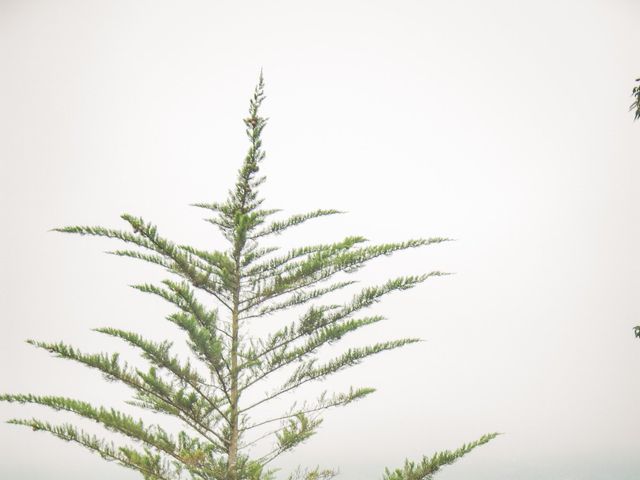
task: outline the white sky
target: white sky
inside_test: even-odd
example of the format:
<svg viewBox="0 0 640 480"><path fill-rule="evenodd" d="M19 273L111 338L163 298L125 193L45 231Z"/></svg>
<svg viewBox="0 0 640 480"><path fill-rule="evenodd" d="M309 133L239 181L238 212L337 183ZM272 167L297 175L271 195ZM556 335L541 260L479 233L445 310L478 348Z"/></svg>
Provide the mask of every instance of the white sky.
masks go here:
<svg viewBox="0 0 640 480"><path fill-rule="evenodd" d="M407 335L425 338L427 342L382 355L327 382L326 388L371 385L379 391L359 404L328 414L319 434L279 463L284 469L298 464L339 468L348 479L379 478L383 467L466 442L493 430L506 434L443 472L440 480L635 479L640 468L637 439L640 432L640 342L633 338L632 327L640 322L639 125L628 111L633 80L639 76L640 3L632 0L454 1L181 1L44 1L0 0L0 195L2 231L0 301L4 331L0 339L0 391L67 395L117 406L128 392L93 372L29 347L23 339L62 340L89 350L118 350L120 345L89 331L97 326L119 326L155 335L171 332L162 319L168 308L126 286L163 277L158 270L101 253L118 244L46 232L53 227L74 224L119 225L120 212L140 214L177 241L218 248L220 241L189 202L223 200L246 150L242 120L260 68L264 67L268 96L264 112L272 119L265 133L266 203L294 213L321 207L345 209L350 214L297 229L283 244L317 243L359 233L377 242L435 235L457 238L455 242L380 260L358 275L365 284L396 276L438 269L457 273L388 299L375 309L391 319L352 340L356 342ZM21 480L135 479L137 475L54 438L0 423L0 477ZM35 415L52 420L71 418L38 408L0 404L0 418Z"/></svg>

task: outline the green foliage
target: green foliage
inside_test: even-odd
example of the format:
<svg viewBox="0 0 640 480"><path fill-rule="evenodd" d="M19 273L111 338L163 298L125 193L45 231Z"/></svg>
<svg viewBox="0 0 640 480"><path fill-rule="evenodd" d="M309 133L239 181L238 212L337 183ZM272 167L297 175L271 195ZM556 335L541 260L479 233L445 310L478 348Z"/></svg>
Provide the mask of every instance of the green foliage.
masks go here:
<svg viewBox="0 0 640 480"><path fill-rule="evenodd" d="M634 327L635 336L638 338L640 338L640 326L635 326L637 327Z"/></svg>
<svg viewBox="0 0 640 480"><path fill-rule="evenodd" d="M264 156L261 136L267 120L258 114L264 98L261 76L244 123L250 145L235 183L224 203L196 203L212 215L206 220L217 227L227 241L222 250L203 250L173 242L160 234L156 226L129 213L120 216L128 228L123 230L96 226L73 226L55 229L59 232L110 238L123 242L129 247L109 252L163 267L171 276L158 284L132 285L135 290L160 298L177 308L166 319L184 334L189 354L175 354L172 341L153 342L134 332L104 326L96 332L118 339L135 348L146 362L147 368L135 368L120 360L118 353L86 353L65 343L28 340L30 344L100 372L108 380L122 383L132 390L130 405L176 418L182 427L172 433L121 411L70 398L24 394L0 395L0 401L35 404L70 413L97 423L137 446L108 442L68 424L54 425L35 419L15 419L8 421L76 443L151 480L270 480L275 472L266 468L271 461L313 437L322 421L320 414L331 408L348 405L374 392L369 387L351 387L347 393L322 393L315 401L294 402L285 412L260 417L256 409L310 382L319 381L377 354L420 341L415 338L390 339L367 346L349 348L326 360L322 347L338 343L348 334L383 320L381 316L362 313L387 295L415 287L430 278L445 275L440 270L395 278L382 284L362 288L344 303L313 303L356 282L348 277L376 258L449 240L439 237L372 245L362 236L350 236L332 243L298 247L284 252L262 242L305 222L342 213L333 209L320 209L279 219L273 218L280 210L263 208L258 188L266 178L257 175ZM443 452L385 474L385 480L429 479L434 472L495 437L492 433L453 452ZM302 308L298 319L263 336L253 335L248 320L259 317L267 323L268 317L290 308ZM316 468L291 473L289 479L324 480L336 475L334 471ZM270 439L272 444L260 458L249 458L247 448ZM272 388L261 397L244 394L266 384ZM280 383L271 381L275 372L284 372ZM211 301L199 300L198 291Z"/></svg>
<svg viewBox="0 0 640 480"><path fill-rule="evenodd" d="M477 447L485 444L496 437L499 433L493 433L485 435L473 442L466 444L454 451L445 451L439 452L430 457L425 457L418 463L412 461L406 460L402 468L392 470L386 469L383 480L428 480L432 478L434 474L444 466L449 465L453 463Z"/></svg>
<svg viewBox="0 0 640 480"><path fill-rule="evenodd" d="M632 95L634 98L634 102L630 106L630 111L635 111L634 121L640 119L640 83L638 83L632 90ZM640 78L635 81L640 82Z"/></svg>

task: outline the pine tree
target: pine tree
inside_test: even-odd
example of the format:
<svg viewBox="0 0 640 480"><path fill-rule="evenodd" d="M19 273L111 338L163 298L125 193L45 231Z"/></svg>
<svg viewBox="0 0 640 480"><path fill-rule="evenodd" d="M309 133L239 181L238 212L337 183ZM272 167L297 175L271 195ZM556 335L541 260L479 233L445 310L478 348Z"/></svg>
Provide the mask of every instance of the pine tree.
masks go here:
<svg viewBox="0 0 640 480"><path fill-rule="evenodd" d="M226 249L210 251L174 243L161 235L154 225L128 213L121 216L129 230L87 226L74 226L55 229L60 232L117 239L130 246L110 253L162 266L171 276L159 284L134 285L136 289L169 302L178 310L166 318L186 335L190 356L182 359L172 351L172 341L152 342L138 333L114 328L98 328L99 333L118 338L137 349L149 365L147 370L135 368L120 359L118 353L87 353L66 344L28 340L28 343L101 372L109 380L121 382L134 392L130 405L177 418L184 430L173 433L155 424L148 424L127 413L65 397L24 394L0 395L0 401L39 404L92 420L133 443L124 445L105 440L69 424L56 425L36 419L11 419L8 423L27 426L83 446L106 459L139 472L146 480L258 480L272 478L275 472L267 468L274 459L312 437L321 423L320 413L332 407L345 406L372 393L375 389L362 387L335 394L322 394L316 401L293 405L289 410L263 418L254 418L255 407L267 405L308 383L325 379L374 355L419 341L415 337L384 341L366 347L352 348L325 362L319 354L321 347L340 341L346 334L383 320L381 316L361 312L393 292L409 289L432 277L444 275L438 271L392 279L383 284L362 289L344 304L317 304L321 297L353 285L348 276L375 258L404 250L445 242L447 238L431 238L371 245L361 236L349 236L335 243L306 246L280 253L276 247L265 246L263 240L313 219L339 214L337 210L323 209L273 220L277 210L264 209L257 189L266 179L258 173L264 156L261 137L267 120L258 113L264 99L262 74L250 101L249 115L244 121L250 145L232 189L223 203L202 203L194 205L210 212L209 222L219 229L227 243ZM384 480L423 480L497 435L489 434L452 452L445 451L416 463L407 461L402 468L384 473ZM259 317L267 321L273 314L301 307L299 319L266 335L256 337L248 328L248 320ZM243 401L248 391L259 385L271 385L276 372L287 378L258 400ZM288 479L321 480L335 475L333 471L315 468L293 472ZM245 453L248 446L271 438L273 447L260 457L251 458ZM205 295L211 302L199 300Z"/></svg>

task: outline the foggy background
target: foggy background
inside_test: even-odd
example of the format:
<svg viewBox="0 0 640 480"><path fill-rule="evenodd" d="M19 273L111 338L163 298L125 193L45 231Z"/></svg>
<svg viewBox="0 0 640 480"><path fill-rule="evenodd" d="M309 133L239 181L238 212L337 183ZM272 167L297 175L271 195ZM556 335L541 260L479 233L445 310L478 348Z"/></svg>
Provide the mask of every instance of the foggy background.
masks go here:
<svg viewBox="0 0 640 480"><path fill-rule="evenodd" d="M48 232L53 227L80 224L125 227L118 215L128 211L158 225L160 233L176 241L214 249L224 247L211 225L200 220L207 214L187 204L223 200L246 151L243 120L260 68L264 68L267 98L262 112L271 119L264 133L266 205L297 213L317 208L339 208L349 214L308 223L277 239L284 246L319 243L358 233L376 242L445 235L457 241L382 258L357 274L363 287L395 276L441 270L455 273L390 297L372 310L390 319L344 340L344 345L415 335L427 341L380 355L321 384L338 392L350 385L377 387L375 394L351 406L327 412L319 434L277 462L281 479L297 465L339 468L344 479L378 479L384 469L441 449L453 449L492 430L505 433L439 474L439 480L636 479L640 470L640 345L631 328L640 322L639 124L628 111L634 79L640 76L640 3L632 0L454 1L48 1L1 0L0 5L0 152L1 278L0 392L67 395L136 412L122 403L130 392L93 371L24 344L25 339L64 341L88 351L123 351L126 358L137 358L119 342L90 330L102 326L126 328L160 340L175 333L163 318L172 308L127 286L165 278L161 269L103 254L120 243ZM0 478L16 480L135 479L139 474L102 460L79 447L22 427L0 424ZM37 417L57 422L74 418L43 408L0 403L0 419Z"/></svg>

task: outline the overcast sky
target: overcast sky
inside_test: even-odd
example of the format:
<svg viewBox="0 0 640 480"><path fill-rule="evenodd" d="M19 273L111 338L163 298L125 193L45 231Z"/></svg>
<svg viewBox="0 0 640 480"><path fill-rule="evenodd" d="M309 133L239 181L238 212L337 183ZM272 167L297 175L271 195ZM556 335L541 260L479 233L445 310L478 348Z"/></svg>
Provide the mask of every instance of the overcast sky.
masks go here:
<svg viewBox="0 0 640 480"><path fill-rule="evenodd" d="M249 95L263 67L267 84L264 174L266 204L293 213L322 207L348 210L348 215L318 221L281 238L283 245L325 242L356 233L380 242L437 235L456 241L379 260L358 274L363 284L435 269L457 273L392 297L375 308L390 319L349 341L416 336L428 341L382 355L326 382L324 388L370 385L379 391L360 403L328 414L318 435L279 462L283 475L297 464L339 468L344 479L379 479L383 468L442 449L452 449L489 431L505 434L441 473L440 480L638 479L640 420L640 341L633 338L632 327L640 322L640 157L640 125L628 111L634 79L640 76L640 3L634 0L442 1L70 1L0 0L0 162L1 280L0 391L65 395L119 407L129 392L95 373L25 345L24 339L63 340L91 351L123 349L90 329L102 326L123 327L161 338L175 333L162 318L170 309L126 286L164 277L159 270L102 253L118 244L48 232L53 227L74 224L121 226L120 213L142 215L175 241L220 249L220 239L189 203L223 200L246 150L243 123ZM136 479L138 475L46 434L0 423L0 477L13 480ZM0 404L0 419L36 416L54 421L72 418L41 408Z"/></svg>

